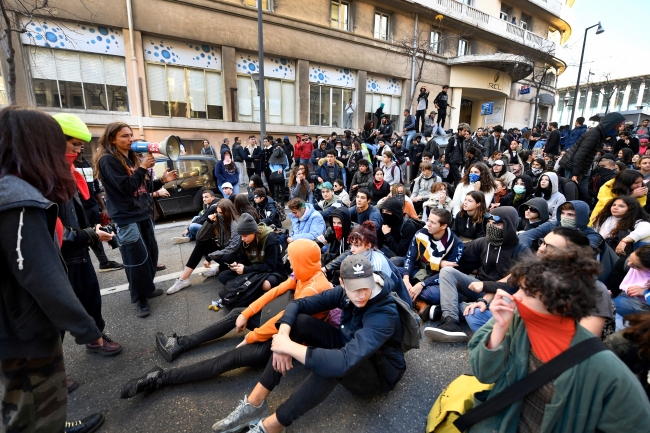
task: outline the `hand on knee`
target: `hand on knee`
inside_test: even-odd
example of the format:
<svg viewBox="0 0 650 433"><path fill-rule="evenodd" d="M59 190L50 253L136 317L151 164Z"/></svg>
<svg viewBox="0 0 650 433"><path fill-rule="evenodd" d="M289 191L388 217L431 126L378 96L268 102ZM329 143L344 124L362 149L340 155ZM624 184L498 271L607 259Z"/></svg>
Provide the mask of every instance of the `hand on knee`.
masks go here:
<svg viewBox="0 0 650 433"><path fill-rule="evenodd" d="M263 291L269 291L272 287L269 281L267 280L266 279L263 283L262 287Z"/></svg>

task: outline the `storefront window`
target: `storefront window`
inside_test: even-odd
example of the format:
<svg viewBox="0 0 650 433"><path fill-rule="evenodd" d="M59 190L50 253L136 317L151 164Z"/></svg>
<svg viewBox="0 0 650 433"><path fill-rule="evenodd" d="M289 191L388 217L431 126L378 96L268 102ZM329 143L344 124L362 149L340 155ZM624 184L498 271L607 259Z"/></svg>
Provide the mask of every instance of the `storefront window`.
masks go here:
<svg viewBox="0 0 650 433"><path fill-rule="evenodd" d="M295 83L292 81L287 81L278 79L268 78L265 81L265 99L266 119L267 123L272 124L295 125ZM239 121L244 122L260 122L260 99L257 95L257 89L251 75L241 75L237 77L238 89Z"/></svg>
<svg viewBox="0 0 650 433"><path fill-rule="evenodd" d="M328 126L342 128L345 126L345 116L344 109L346 102L353 98L353 89L334 87L310 84L310 125L319 126Z"/></svg>
<svg viewBox="0 0 650 433"><path fill-rule="evenodd" d="M366 103L365 107L366 115L366 120L373 120L376 111L382 103L384 104L383 113L389 116L389 120L393 122L394 130L399 133L401 130L400 128L402 116L401 103L401 97L375 93L366 93Z"/></svg>

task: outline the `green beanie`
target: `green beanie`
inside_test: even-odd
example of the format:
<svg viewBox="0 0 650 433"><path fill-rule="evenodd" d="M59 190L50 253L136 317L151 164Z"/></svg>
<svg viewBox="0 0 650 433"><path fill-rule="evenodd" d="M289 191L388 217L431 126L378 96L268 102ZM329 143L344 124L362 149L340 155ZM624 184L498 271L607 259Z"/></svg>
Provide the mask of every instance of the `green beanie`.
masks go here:
<svg viewBox="0 0 650 433"><path fill-rule="evenodd" d="M52 116L60 125L65 135L88 142L91 140L92 136L86 124L76 115L68 113L59 113Z"/></svg>

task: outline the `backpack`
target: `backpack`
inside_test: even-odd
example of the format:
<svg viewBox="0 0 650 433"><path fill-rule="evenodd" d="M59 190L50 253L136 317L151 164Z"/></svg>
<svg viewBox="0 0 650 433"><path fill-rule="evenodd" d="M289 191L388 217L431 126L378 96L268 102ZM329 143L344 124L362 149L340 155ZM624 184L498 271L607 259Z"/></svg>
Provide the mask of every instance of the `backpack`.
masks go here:
<svg viewBox="0 0 650 433"><path fill-rule="evenodd" d="M393 178L393 179L395 178L394 175L395 168L399 167L398 166L397 162L394 162L393 166L391 169L391 175ZM400 168L400 176L399 183L404 183L403 180L402 170Z"/></svg>
<svg viewBox="0 0 650 433"><path fill-rule="evenodd" d="M268 277L268 273L250 273L248 274L238 275L234 278L226 282L225 287L219 293L224 306L231 309L248 306L263 294L262 287L264 280Z"/></svg>
<svg viewBox="0 0 650 433"><path fill-rule="evenodd" d="M283 208L277 203L279 202L274 202L275 208L277 209L280 222L284 222L285 221L287 217L285 212Z"/></svg>
<svg viewBox="0 0 650 433"><path fill-rule="evenodd" d="M426 226L426 223L423 221L417 219L411 218L406 218L409 220L414 224L416 228L416 232L420 230Z"/></svg>
<svg viewBox="0 0 650 433"><path fill-rule="evenodd" d="M347 168L349 172L354 172L358 171L358 166L356 158L356 154L355 156L354 154L350 156L347 163Z"/></svg>
<svg viewBox="0 0 650 433"><path fill-rule="evenodd" d="M398 311L403 332L403 337L401 345L404 353L411 349L420 347L420 340L422 333L419 325L421 320L420 318L412 309L411 299L401 278L396 278L400 274L394 264L389 259L388 261L392 271L390 277L380 272L379 274L384 281L384 284L388 286L391 295L395 302ZM408 298L408 303L402 294L398 294L395 290L400 288L397 283L396 279L401 283Z"/></svg>

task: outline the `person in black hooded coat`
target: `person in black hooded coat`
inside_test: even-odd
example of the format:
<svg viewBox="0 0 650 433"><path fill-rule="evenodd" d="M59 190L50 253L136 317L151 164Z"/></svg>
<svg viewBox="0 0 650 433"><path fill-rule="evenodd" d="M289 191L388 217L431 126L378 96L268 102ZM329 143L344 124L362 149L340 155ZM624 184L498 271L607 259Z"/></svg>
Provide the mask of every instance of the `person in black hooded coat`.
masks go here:
<svg viewBox="0 0 650 433"><path fill-rule="evenodd" d="M383 203L381 208L381 212L383 223L381 230L381 251L388 257L398 256L404 257L408 251L411 241L419 228L411 218L404 218L403 213L403 205L398 198L390 198Z"/></svg>
<svg viewBox="0 0 650 433"><path fill-rule="evenodd" d="M328 246L327 250L321 255L323 267L324 266L342 254L350 248L348 237L353 227L357 225L351 221L348 211L344 208L335 208L328 217L328 227L323 236ZM337 218L340 222L335 224L334 218ZM338 283L338 276L336 280Z"/></svg>
<svg viewBox="0 0 650 433"><path fill-rule="evenodd" d="M521 175L516 177L513 181L512 186L512 190L514 194L512 200L511 206L517 208L526 202L533 197L534 191L533 181L530 176L526 175ZM525 189L522 192L521 186Z"/></svg>

